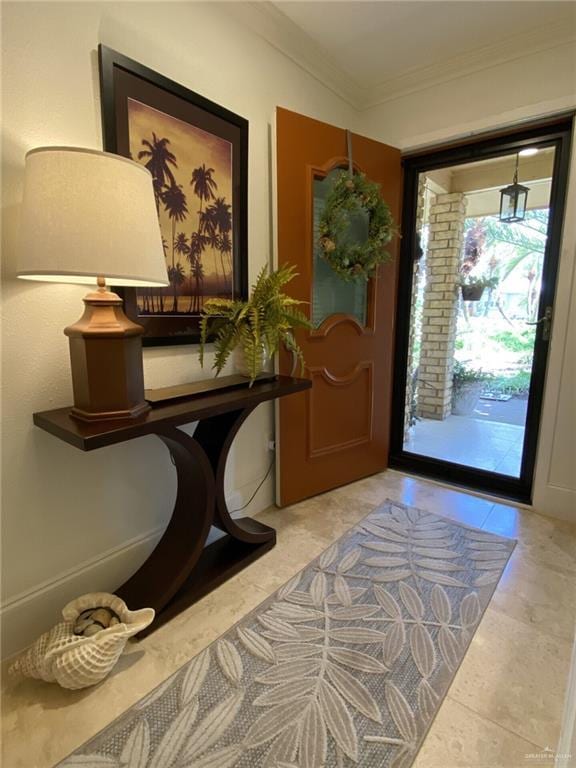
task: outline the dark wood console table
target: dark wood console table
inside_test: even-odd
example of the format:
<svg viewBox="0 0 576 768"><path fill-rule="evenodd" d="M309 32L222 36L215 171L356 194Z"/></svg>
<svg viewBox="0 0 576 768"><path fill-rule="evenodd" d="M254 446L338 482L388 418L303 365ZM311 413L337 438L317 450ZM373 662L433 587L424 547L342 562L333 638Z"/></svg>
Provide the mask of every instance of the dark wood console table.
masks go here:
<svg viewBox="0 0 576 768"><path fill-rule="evenodd" d="M211 591L273 547L276 541L276 530L248 517L233 520L227 507L224 492L224 480L226 461L233 439L247 417L261 403L311 388L309 380L280 376L273 381L255 382L253 386L216 391L157 405L136 420L85 422L72 419L69 408L34 413L34 424L82 451L89 451L148 435L155 435L168 447L177 471L177 496L171 519L159 543L146 561L116 592L132 608L153 607L157 618L140 636L147 634ZM211 544L205 545L212 525L225 534ZM199 422L192 438L177 427L192 422Z"/></svg>

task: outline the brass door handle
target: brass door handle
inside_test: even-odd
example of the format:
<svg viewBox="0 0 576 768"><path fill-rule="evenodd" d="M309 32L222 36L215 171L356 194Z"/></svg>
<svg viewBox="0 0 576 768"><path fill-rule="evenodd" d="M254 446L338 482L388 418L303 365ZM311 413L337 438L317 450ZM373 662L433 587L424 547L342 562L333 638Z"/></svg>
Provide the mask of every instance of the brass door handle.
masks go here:
<svg viewBox="0 0 576 768"><path fill-rule="evenodd" d="M527 325L532 325L536 326L542 323L542 340L548 341L550 337L552 321L552 306L546 307L544 315L535 322L526 322Z"/></svg>

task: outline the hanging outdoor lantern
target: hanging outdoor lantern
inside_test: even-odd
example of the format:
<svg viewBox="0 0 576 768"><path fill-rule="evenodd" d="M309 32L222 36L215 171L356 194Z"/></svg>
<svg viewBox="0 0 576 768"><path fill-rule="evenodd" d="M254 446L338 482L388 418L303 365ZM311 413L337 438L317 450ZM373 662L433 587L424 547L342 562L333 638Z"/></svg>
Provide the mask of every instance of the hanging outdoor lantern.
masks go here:
<svg viewBox="0 0 576 768"><path fill-rule="evenodd" d="M530 189L518 183L518 167L519 157L517 153L516 160L516 167L512 184L500 190L501 195L500 208L500 221L507 223L518 222L524 220L526 211L527 196Z"/></svg>

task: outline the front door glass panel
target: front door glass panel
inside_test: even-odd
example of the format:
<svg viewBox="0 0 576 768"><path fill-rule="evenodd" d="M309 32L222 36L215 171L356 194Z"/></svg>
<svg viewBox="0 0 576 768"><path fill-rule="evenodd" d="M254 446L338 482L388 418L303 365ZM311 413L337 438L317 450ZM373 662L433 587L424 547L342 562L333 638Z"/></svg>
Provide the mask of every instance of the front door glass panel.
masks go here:
<svg viewBox="0 0 576 768"><path fill-rule="evenodd" d="M341 172L341 169L335 169L323 178L315 178L313 184L313 272L312 309L312 323L316 329L329 317L334 314L344 314L352 316L364 327L366 323L368 284L363 278L352 282L345 282L321 256L321 250L318 244L319 234L319 222L332 181L335 175ZM353 243L365 242L368 236L368 214L352 216L348 228L344 236L347 241Z"/></svg>

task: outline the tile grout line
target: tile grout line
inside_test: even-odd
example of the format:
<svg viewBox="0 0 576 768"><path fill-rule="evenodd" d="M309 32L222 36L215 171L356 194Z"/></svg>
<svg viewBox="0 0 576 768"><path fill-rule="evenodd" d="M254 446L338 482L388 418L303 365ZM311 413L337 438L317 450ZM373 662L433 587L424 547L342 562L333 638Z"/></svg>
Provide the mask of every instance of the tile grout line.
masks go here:
<svg viewBox="0 0 576 768"><path fill-rule="evenodd" d="M497 504L493 503L489 510L487 515L485 519L483 521L481 526L482 530L488 530L484 528L484 527L490 517L494 511Z"/></svg>

